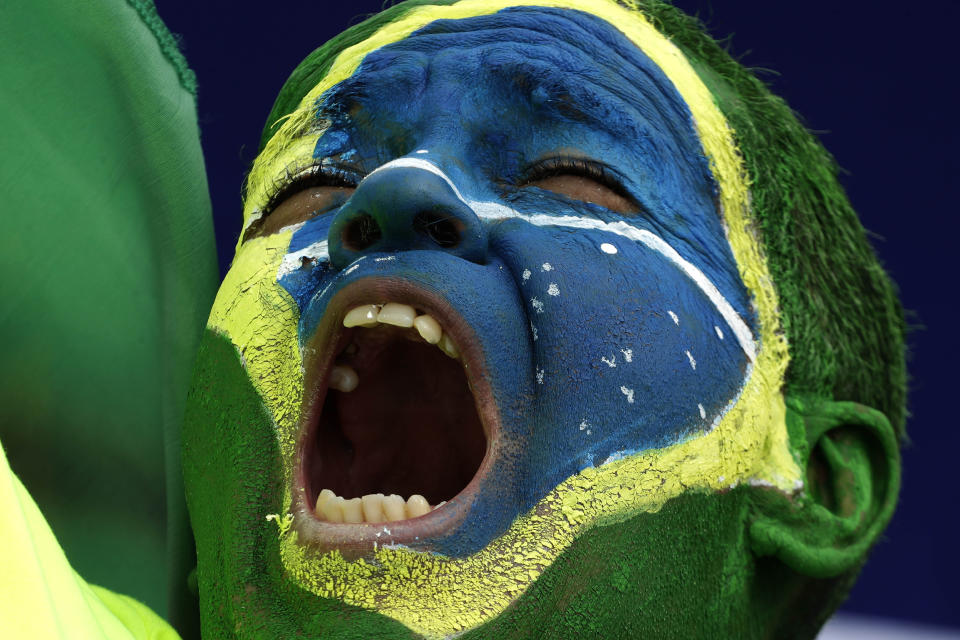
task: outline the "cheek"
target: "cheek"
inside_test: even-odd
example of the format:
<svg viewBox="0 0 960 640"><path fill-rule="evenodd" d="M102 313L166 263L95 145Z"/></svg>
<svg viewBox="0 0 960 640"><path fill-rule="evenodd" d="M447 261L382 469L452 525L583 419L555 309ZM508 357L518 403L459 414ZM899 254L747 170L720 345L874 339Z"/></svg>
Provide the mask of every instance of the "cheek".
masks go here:
<svg viewBox="0 0 960 640"><path fill-rule="evenodd" d="M298 311L301 315L310 299L316 292L318 286L322 286L328 281L331 274L327 240L330 227L337 211L331 211L319 217L307 221L293 232L286 253L281 261L276 274L277 281L296 303Z"/></svg>
<svg viewBox="0 0 960 640"><path fill-rule="evenodd" d="M738 394L748 373L748 360L714 303L689 276L663 255L643 245L608 233L583 230L571 233L555 232L537 234L537 242L522 242L522 257L516 257L526 310L536 337L534 344L536 406L529 450L528 481L531 499L580 469L635 452L669 445L708 431Z"/></svg>
<svg viewBox="0 0 960 640"><path fill-rule="evenodd" d="M300 313L295 300L277 281L278 272L290 246L292 232L287 231L261 238L254 238L242 246L221 285L208 322L208 329L227 338L234 346L255 389L274 417L282 433L292 432L295 426L290 421L296 416L302 385L302 375L297 337L297 323ZM284 441L285 453L291 453L292 437Z"/></svg>

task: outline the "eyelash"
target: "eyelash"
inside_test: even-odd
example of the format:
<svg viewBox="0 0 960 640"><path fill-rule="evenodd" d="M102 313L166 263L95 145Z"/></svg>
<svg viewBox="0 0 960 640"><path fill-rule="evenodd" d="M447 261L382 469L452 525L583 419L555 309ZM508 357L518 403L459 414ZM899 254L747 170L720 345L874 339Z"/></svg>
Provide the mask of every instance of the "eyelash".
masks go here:
<svg viewBox="0 0 960 640"><path fill-rule="evenodd" d="M355 188L362 178L362 174L357 170L342 166L327 164L319 164L301 168L297 166L286 169L283 175L276 179L270 189L271 196L263 210L263 217L267 216L281 203L294 194L311 187L324 186Z"/></svg>
<svg viewBox="0 0 960 640"><path fill-rule="evenodd" d="M602 184L618 195L632 201L633 198L609 168L597 162L581 158L567 157L551 157L536 163L524 171L519 182L520 186L539 180L561 175L576 175L592 179Z"/></svg>
<svg viewBox="0 0 960 640"><path fill-rule="evenodd" d="M263 218L267 216L282 202L299 191L315 186L356 187L362 179L362 174L355 169L331 164L305 167L294 166L285 170L284 174L276 179L270 189L271 195L264 209ZM578 175L595 180L619 195L632 201L632 197L608 168L597 162L581 158L567 157L551 157L536 163L524 171L519 182L521 186L539 180L560 175Z"/></svg>

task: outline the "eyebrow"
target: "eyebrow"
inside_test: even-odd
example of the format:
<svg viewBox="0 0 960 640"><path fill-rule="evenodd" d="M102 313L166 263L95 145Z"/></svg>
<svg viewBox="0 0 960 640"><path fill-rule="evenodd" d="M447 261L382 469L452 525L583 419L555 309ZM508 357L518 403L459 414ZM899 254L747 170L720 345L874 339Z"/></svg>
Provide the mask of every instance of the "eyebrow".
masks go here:
<svg viewBox="0 0 960 640"><path fill-rule="evenodd" d="M618 140L626 138L638 141L664 138L682 150L692 144L695 152L699 147L689 114L671 97L672 87L666 88L637 68L635 76L621 76L624 85L618 87L594 81L579 74L550 65L548 61L540 60L536 61L524 60L512 67L508 76L499 78L502 87L512 91L518 100L522 100L543 117L557 124L574 122L589 128L599 130ZM644 145L637 144L634 151L641 152ZM515 91L522 86L522 92Z"/></svg>

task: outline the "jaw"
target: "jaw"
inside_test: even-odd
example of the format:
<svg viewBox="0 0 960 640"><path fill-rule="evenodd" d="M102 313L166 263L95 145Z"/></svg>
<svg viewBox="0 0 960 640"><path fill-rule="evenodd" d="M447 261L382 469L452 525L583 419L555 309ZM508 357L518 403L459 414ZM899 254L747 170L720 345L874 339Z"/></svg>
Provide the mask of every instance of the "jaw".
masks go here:
<svg viewBox="0 0 960 640"><path fill-rule="evenodd" d="M256 629L270 629L271 637L328 635L335 637L446 637L463 629L464 620L480 626L462 637L538 637L540 630L559 624L585 636L599 628L640 628L673 620L679 638L692 618L670 615L688 602L694 616L717 591L715 581L689 581L690 571L670 571L675 562L706 567L696 575L717 569L737 546L752 499L732 502L760 490L746 485L716 495L696 490L681 500L618 505L625 497L653 499L669 477L669 463L688 471L699 456L695 441L682 445L676 455L615 463L565 485L534 509L535 518L525 518L474 558L452 558L380 548L375 563L352 563L334 553L311 579L305 577L317 559L290 535L278 535L277 523L263 518L281 508L281 498L271 490L282 482L274 422L268 418L232 343L224 337L207 331L198 361L199 380L188 402L184 465L192 523L197 533L205 637L245 637ZM638 515L624 521L622 510L612 526L589 527L599 516L616 514L591 509L628 508ZM410 586L384 595L382 585L389 581ZM290 565L306 591L289 588ZM248 437L241 442L235 438L237 424L247 425ZM702 623L727 626L705 614ZM577 487L610 490L577 494ZM427 582L412 581L411 576L433 575ZM506 561L519 555L529 559L523 564ZM261 508L250 508L258 496L265 500ZM561 535L551 535L552 527L562 527ZM374 595L384 598L370 607ZM400 577L398 566L410 571ZM593 612L584 622L583 610ZM700 590L691 596L691 583Z"/></svg>
<svg viewBox="0 0 960 640"><path fill-rule="evenodd" d="M533 397L536 387L524 388L520 382L533 377L523 364L536 362L525 349L535 344L517 339L519 357L503 358L497 351L505 336L522 337L527 319L491 281L471 272L467 278L451 269L434 269L415 286L399 279L367 278L354 280L329 299L320 298L326 312L302 348L305 377L302 420L288 426L298 428L296 441L278 458L262 454L277 447L277 424L266 424L256 432L264 443L262 449L250 447L249 438L238 439L236 424L257 425L263 411L249 419L220 411L197 424L224 422L223 428L187 449L202 457L230 445L232 449L215 463L201 460L212 471L187 483L211 498L217 514L223 511L223 496L234 496L237 538L257 563L250 571L236 572L238 580L248 581L252 572L269 589L292 582L318 597L308 601L321 612L342 605L371 608L425 635L445 636L460 628L465 620L484 622L505 611L581 533L602 518L621 518L625 511L657 511L671 486L702 486L679 470L698 468L689 461L709 459L683 444L673 456L659 451L653 458L623 459L568 479L511 525L489 537L476 532L486 522L472 500L490 487L508 487L503 479L524 451L508 447L528 442L512 437L521 416L532 416L529 405L514 405L509 398ZM357 305L393 300L410 303L443 320L445 328L458 336L467 370L463 375L474 382L474 404L488 445L485 457L473 480L446 507L423 517L385 526L327 524L313 516L308 493L320 490L307 482L304 470L312 427L320 424L332 370L347 339L341 323L347 311ZM282 467L295 467L293 474L284 478L293 501L295 536L263 518L286 507L283 495L273 492L264 469L268 464L273 474ZM431 553L460 531L470 534L481 550L467 554ZM490 402L483 355L496 366L493 386L504 394L501 403ZM206 542L216 545L228 518L218 517L208 521ZM735 482L730 469L706 467L704 477ZM447 282L454 282L467 292L448 303L428 290L459 291ZM508 300L494 313L489 306L470 304L479 299ZM234 480L231 486L212 485L208 479L226 473ZM487 341L481 350L472 338L471 326ZM250 507L257 495L269 500L262 510ZM760 451L758 444L749 440L735 450ZM202 555L208 564L218 557L208 549ZM542 332L537 346L542 349L550 336ZM676 463L677 473L670 472L670 459ZM403 588L383 590L390 582ZM319 558L316 549L332 551ZM242 594L248 585L236 582ZM252 375L243 382L257 384ZM476 603L486 604L480 615ZM495 276L507 270L490 269ZM207 590L218 587L208 580ZM447 309L456 304L461 313Z"/></svg>
<svg viewBox="0 0 960 640"><path fill-rule="evenodd" d="M500 433L500 416L486 372L483 355L473 330L448 302L428 290L400 279L371 277L352 282L332 298L319 325L304 347L304 396L292 486L294 521L301 542L322 551L337 549L349 556L367 555L384 545L402 545L421 549L462 527L483 484L489 480L496 463ZM354 308L398 302L434 319L443 330L441 344L431 344L414 329L379 322L345 328L344 319ZM341 382L347 369L356 382ZM343 506L323 508L328 498ZM397 501L402 499L408 505L397 512Z"/></svg>

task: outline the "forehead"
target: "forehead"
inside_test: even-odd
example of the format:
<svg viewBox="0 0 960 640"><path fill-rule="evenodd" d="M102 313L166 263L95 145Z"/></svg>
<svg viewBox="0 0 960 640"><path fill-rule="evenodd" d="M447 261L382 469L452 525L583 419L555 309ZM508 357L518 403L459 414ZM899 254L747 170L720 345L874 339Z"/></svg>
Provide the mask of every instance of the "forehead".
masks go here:
<svg viewBox="0 0 960 640"><path fill-rule="evenodd" d="M505 126L524 114L572 124L586 124L619 137L646 138L656 131L688 147L698 147L689 109L664 72L622 33L600 18L580 11L519 6L495 14L456 20L438 20L416 31L408 37L368 54L355 74L332 89L321 102L322 115L336 117L341 106L353 103L376 109L378 117L389 111L425 129L444 124L435 119L444 114L461 118L490 118Z"/></svg>

